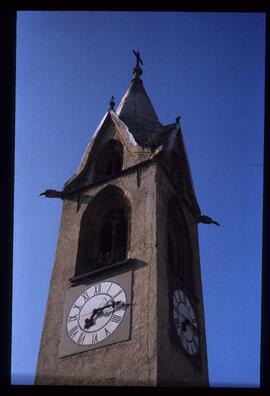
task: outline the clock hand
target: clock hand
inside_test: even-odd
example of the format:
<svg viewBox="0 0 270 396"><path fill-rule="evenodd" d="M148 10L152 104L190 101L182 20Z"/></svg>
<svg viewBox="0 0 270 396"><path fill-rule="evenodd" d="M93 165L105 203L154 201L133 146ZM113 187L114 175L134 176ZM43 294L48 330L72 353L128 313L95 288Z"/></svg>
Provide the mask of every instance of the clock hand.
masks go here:
<svg viewBox="0 0 270 396"><path fill-rule="evenodd" d="M113 301L112 303L96 309L97 314L98 313L101 312L106 308L112 307L114 308L118 305L122 303L122 301Z"/></svg>
<svg viewBox="0 0 270 396"><path fill-rule="evenodd" d="M196 333L197 333L201 335L202 333L198 330L196 326L193 325L191 321L190 321L187 317L183 323L182 321L182 325L184 322L185 328L186 330L186 325L190 325L193 329L195 334ZM184 328L183 330L185 331Z"/></svg>
<svg viewBox="0 0 270 396"><path fill-rule="evenodd" d="M107 308L111 307L116 308L114 307L122 303L122 301L114 301L110 304L108 304L102 307L97 308L93 310L91 315L89 319L87 317L85 320L84 328L87 329L89 329L94 323L94 317L104 310L106 308Z"/></svg>
<svg viewBox="0 0 270 396"><path fill-rule="evenodd" d="M97 309L93 309L92 313L89 319L87 317L85 320L84 328L87 329L91 327L94 323L94 318L98 313L100 308L95 308ZM106 298L105 301L106 303ZM102 305L102 302L101 303Z"/></svg>
<svg viewBox="0 0 270 396"><path fill-rule="evenodd" d="M86 318L85 321L84 325L84 329L89 329L94 323L94 317L97 313L97 309L94 309L92 312L91 316L89 317L91 318Z"/></svg>

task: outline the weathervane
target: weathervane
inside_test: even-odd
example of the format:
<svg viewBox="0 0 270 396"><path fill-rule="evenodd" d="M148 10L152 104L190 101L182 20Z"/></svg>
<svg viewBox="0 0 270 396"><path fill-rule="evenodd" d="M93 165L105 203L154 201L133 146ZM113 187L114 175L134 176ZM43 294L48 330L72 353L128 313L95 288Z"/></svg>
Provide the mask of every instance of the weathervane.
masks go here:
<svg viewBox="0 0 270 396"><path fill-rule="evenodd" d="M109 104L110 106L109 110L113 110L114 112L115 100L114 96L112 96Z"/></svg>
<svg viewBox="0 0 270 396"><path fill-rule="evenodd" d="M143 72L140 66L140 64L143 65L142 59L141 58L140 53L137 49L137 51L133 50L133 53L136 57L136 65L134 69L133 70L134 79L139 79Z"/></svg>
<svg viewBox="0 0 270 396"><path fill-rule="evenodd" d="M176 124L180 125L180 122L181 116L177 116L176 119Z"/></svg>
<svg viewBox="0 0 270 396"><path fill-rule="evenodd" d="M139 67L139 62L142 66L143 64L142 60L140 56L140 52L137 50L138 51L133 50L133 52L136 57L136 63L137 61L136 66L137 67Z"/></svg>

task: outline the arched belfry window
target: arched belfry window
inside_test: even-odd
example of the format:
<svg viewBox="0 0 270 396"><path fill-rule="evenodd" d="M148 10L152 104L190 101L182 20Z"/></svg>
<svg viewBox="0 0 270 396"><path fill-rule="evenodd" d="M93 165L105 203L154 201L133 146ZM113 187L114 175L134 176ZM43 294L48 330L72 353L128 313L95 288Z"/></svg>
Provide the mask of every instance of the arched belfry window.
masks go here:
<svg viewBox="0 0 270 396"><path fill-rule="evenodd" d="M127 258L129 221L130 215L130 209L128 201L123 192L120 188L113 186L107 186L95 196L86 209L81 222L75 275L80 275L102 267L122 261Z"/></svg>
<svg viewBox="0 0 270 396"><path fill-rule="evenodd" d="M185 284L191 288L193 288L193 273L192 266L193 257L191 247L191 242L187 225L185 217L183 212L181 208L176 199L177 198L172 198L169 202L167 216L167 226L168 256L168 265L177 277L179 277Z"/></svg>
<svg viewBox="0 0 270 396"><path fill-rule="evenodd" d="M105 220L101 233L100 251L105 261L107 257L110 262L118 261L125 258L125 253L127 242L127 234L128 230L127 217L124 209L113 209Z"/></svg>
<svg viewBox="0 0 270 396"><path fill-rule="evenodd" d="M123 146L118 140L112 139L101 145L96 156L95 163L94 179L100 179L111 176L117 173L122 170L123 164Z"/></svg>

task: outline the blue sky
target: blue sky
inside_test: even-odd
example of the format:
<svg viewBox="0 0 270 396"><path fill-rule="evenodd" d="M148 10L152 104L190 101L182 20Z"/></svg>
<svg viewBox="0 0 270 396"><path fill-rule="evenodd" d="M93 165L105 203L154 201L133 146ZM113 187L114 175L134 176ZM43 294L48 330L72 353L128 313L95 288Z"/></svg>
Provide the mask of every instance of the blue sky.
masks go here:
<svg viewBox="0 0 270 396"><path fill-rule="evenodd" d="M12 383L17 384L32 384L34 377L51 272L53 264L63 202L38 196L47 188L61 189L78 167L85 148L108 107L110 97L114 95L117 107L131 80L134 63L133 49L139 49L144 63L142 80L162 124L172 123L179 114L196 192L202 212L216 219L222 227L199 225L200 251L205 309L210 385L215 386L259 386L262 203L264 91L264 51L265 15L258 13L101 12L35 12L18 12L17 26L16 117L15 150L15 203L13 301Z"/></svg>

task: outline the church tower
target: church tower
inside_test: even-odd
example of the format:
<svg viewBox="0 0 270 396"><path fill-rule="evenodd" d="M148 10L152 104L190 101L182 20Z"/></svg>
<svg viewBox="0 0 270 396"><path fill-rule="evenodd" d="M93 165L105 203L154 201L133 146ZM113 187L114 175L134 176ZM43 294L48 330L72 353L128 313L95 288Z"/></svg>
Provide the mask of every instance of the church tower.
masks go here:
<svg viewBox="0 0 270 396"><path fill-rule="evenodd" d="M198 223L202 218L195 194L180 124L180 117L173 123L165 126L160 123L143 84L140 53L134 51L137 60L130 86L116 110L113 96L109 108L101 121L84 154L77 172L65 184L62 191L46 190L44 196L62 198L63 208L55 262L52 275L40 348L35 384L71 385L180 386L208 386L208 372L204 312L198 241Z"/></svg>

